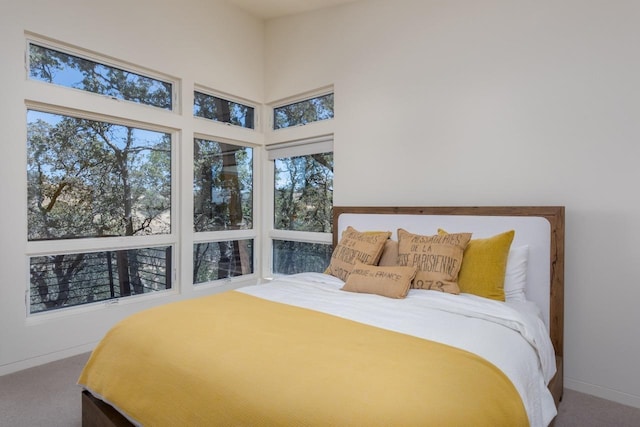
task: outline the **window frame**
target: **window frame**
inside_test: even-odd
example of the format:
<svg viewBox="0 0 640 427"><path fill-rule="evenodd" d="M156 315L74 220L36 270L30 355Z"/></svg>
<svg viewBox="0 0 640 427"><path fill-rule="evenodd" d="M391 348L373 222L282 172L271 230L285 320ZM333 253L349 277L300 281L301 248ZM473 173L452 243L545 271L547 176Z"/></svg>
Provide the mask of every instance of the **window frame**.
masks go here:
<svg viewBox="0 0 640 427"><path fill-rule="evenodd" d="M94 112L81 111L59 105L54 106L26 100L24 114L26 127L27 110L35 110L43 112L71 116L90 120L103 121L119 125L130 126L171 134L171 206L170 210L171 220L170 233L151 235L124 236L102 237L78 237L70 239L28 240L25 229L25 254L27 267L25 304L27 318L44 318L55 317L89 307L109 306L115 304L132 302L143 297L162 294L167 295L174 295L180 293L179 285L176 284L179 240L177 231L180 227L179 223L178 194L179 179L177 175L178 167L178 158L179 134L178 130L150 123L143 123L126 119L122 117L118 118ZM93 302L45 311L31 313L30 294L31 296L30 261L32 257L84 253L88 253L157 247L158 246L172 246L171 273L173 286L169 289L156 291L151 293L132 295L126 297ZM25 168L28 161L25 157Z"/></svg>
<svg viewBox="0 0 640 427"><path fill-rule="evenodd" d="M304 126L314 123L328 120L332 120L334 117L334 113L333 108L331 112L332 116L330 117L317 119L305 122L296 123L285 126L280 127L276 127L276 120L277 110L283 108L301 104L312 101L317 100L324 97L330 96L334 96L333 92L321 95L317 95L307 98L278 106L274 106L273 110L272 124L273 122L273 130L276 131L293 127Z"/></svg>
<svg viewBox="0 0 640 427"><path fill-rule="evenodd" d="M262 223L264 240L262 246L262 266L261 273L264 280L268 281L278 276L273 273L273 240L289 240L307 243L333 244L333 238L332 233L323 233L286 230L276 230L274 226L275 178L274 161L269 159L267 153L275 149L283 148L296 150L305 145L320 143L324 140L330 140L335 160L334 141L335 127L337 122L335 114L333 118L309 123L305 125L274 129L274 108L332 93L334 94L334 112L336 104L335 90L333 84L269 102L264 110L265 124L264 156L262 177L266 187L262 191L264 199L262 212L264 212ZM334 163L334 180L335 178L335 161ZM300 153L305 151L296 151Z"/></svg>
<svg viewBox="0 0 640 427"><path fill-rule="evenodd" d="M221 143L251 148L253 157L252 164L252 192L253 209L252 228L248 229L208 231L195 231L193 224L194 195L193 188L194 172L192 166L191 171L191 191L189 195L191 201L190 230L192 237L190 250L191 264L191 273L193 269L193 249L196 244L223 242L237 240L253 240L253 249L252 253L253 273L205 282L195 283L195 277L190 280L195 291L215 288L251 279L258 279L260 271L259 264L260 258L258 252L261 247L259 210L260 192L263 188L256 189L257 178L260 174L262 159L260 146L252 143L196 132L191 139L192 146L195 139L203 139ZM190 163L193 166L193 155ZM208 120L206 121L216 123L215 121ZM234 127L240 129L248 128Z"/></svg>
<svg viewBox="0 0 640 427"><path fill-rule="evenodd" d="M262 263L261 213L262 185L259 179L262 172L262 149L265 134L257 132L263 110L262 105L216 91L207 92L252 106L254 110L254 130L209 120L198 120L191 114L182 114L185 108L192 112L193 104L189 105L193 91L204 87L195 83L187 88L182 87L182 80L132 64L25 31L24 41L25 81L23 112L24 122L24 204L21 208L26 219L27 185L26 119L28 109L168 133L171 137L171 231L166 234L101 238L87 237L73 239L28 241L28 223L24 222L22 250L23 260L25 319L27 325L41 324L78 314L110 310L115 307L128 313L163 302L175 301L181 298L198 296L212 293L212 288L218 291L258 282ZM30 303L31 288L30 269L30 257L135 249L160 246L171 246L171 288L152 292L64 307L31 314ZM193 230L193 138L201 138L253 148L253 228L248 230L210 231L196 234ZM29 47L30 43L84 58L93 61L172 83L172 110L120 99L66 86L30 78L29 62ZM253 239L253 273L195 285L193 281L193 250L196 243L234 240Z"/></svg>
<svg viewBox="0 0 640 427"><path fill-rule="evenodd" d="M269 118L265 121L268 123L268 133L275 135L281 134L286 134L299 128L303 128L309 126L327 126L333 129L333 122L335 119L335 91L333 85L320 88L302 93L294 96L283 98L269 104L268 112L267 113ZM275 109L309 100L331 94L334 94L334 117L327 119L309 122L304 124L299 124L281 128L275 128ZM320 135L317 131L309 131L308 136Z"/></svg>
<svg viewBox="0 0 640 427"><path fill-rule="evenodd" d="M95 96L119 102L123 102L159 111L177 114L181 114L181 85L180 79L163 73L122 60L120 60L69 44L60 42L29 32L25 32L25 76L26 80L39 84L47 86L53 86L73 91L92 96ZM101 64L107 66L119 69L164 82L172 84L172 91L171 95L172 107L170 110L155 106L117 98L111 96L88 91L82 89L51 83L41 81L30 78L30 47L31 43L46 48Z"/></svg>
<svg viewBox="0 0 640 427"><path fill-rule="evenodd" d="M25 303L27 307L27 321L33 321L42 318L55 317L60 314L63 315L67 312L75 313L80 309L92 309L101 305L107 306L111 306L116 304L133 302L142 298L175 294L173 285L176 277L176 270L173 263L175 258L175 245L157 246L143 245L139 247L127 246L126 249L104 250L96 250L77 252L64 252L59 254L55 254L48 252L45 256L65 255L78 254L89 255L98 253L126 251L142 249L170 248L171 256L165 266L168 270L165 276L167 279L167 283L171 285L169 288L157 290L152 292L146 292L103 299L90 302L69 305L53 309L31 312L31 291L29 282L29 288L25 294ZM31 255L29 258L29 270L31 266L31 258L38 255ZM116 264L113 270L119 270Z"/></svg>
<svg viewBox="0 0 640 427"><path fill-rule="evenodd" d="M289 141L266 146L267 156L264 177L265 185L269 184L269 190L265 190L265 221L270 221L263 227L268 230L263 249L263 278L270 279L281 276L273 271L274 256L273 251L273 240L290 241L333 245L333 236L331 232L313 232L275 229L274 225L275 213L275 164L274 155L280 158L314 154L328 151L326 146L331 145L331 152L333 153L334 134L327 134L294 141Z"/></svg>
<svg viewBox="0 0 640 427"><path fill-rule="evenodd" d="M196 120L202 120L209 123L213 123L217 125L229 126L236 129L240 129L255 132L260 132L260 122L261 124L260 115L261 109L255 102L225 93L211 89L201 85L195 84L192 91L193 101L191 105L191 115ZM252 128L236 125L229 122L225 122L194 115L193 111L195 100L195 91L203 94L239 104L248 107L253 108L253 119L254 127Z"/></svg>

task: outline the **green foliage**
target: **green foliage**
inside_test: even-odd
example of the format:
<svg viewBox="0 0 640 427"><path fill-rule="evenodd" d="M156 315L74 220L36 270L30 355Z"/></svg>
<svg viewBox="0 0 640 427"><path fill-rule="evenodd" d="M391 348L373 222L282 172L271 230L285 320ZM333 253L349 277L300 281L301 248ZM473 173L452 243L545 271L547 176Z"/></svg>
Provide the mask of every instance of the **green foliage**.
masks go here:
<svg viewBox="0 0 640 427"><path fill-rule="evenodd" d="M33 257L30 260L31 287L30 298L30 312L34 313L88 303L102 301L138 293L143 293L167 289L171 288L171 279L167 274L167 260L171 258L171 246L139 249ZM137 290L129 285L129 277L120 277L121 273L127 271L120 266L134 260L140 265L140 286Z"/></svg>
<svg viewBox="0 0 640 427"><path fill-rule="evenodd" d="M193 279L194 284L203 283L253 273L253 240L236 240L234 241L226 241L199 243L195 243L193 256L194 260Z"/></svg>
<svg viewBox="0 0 640 427"><path fill-rule="evenodd" d="M233 229L250 229L253 225L253 152L252 148L195 138L194 143L194 229L199 232L206 231L215 231Z"/></svg>
<svg viewBox="0 0 640 427"><path fill-rule="evenodd" d="M278 129L305 124L317 121L329 119L334 117L334 95L333 93L279 107L274 109L274 129Z"/></svg>
<svg viewBox="0 0 640 427"><path fill-rule="evenodd" d="M273 272L279 274L294 274L304 272L324 272L329 264L332 253L332 245L325 244L291 241L273 240Z"/></svg>
<svg viewBox="0 0 640 427"><path fill-rule="evenodd" d="M116 236L131 236L141 234L161 234L170 232L171 162L171 135L102 122L29 110L28 116L28 228L30 240L61 238Z"/></svg>
<svg viewBox="0 0 640 427"><path fill-rule="evenodd" d="M274 225L276 229L286 230L330 233L332 229L333 181L333 153L321 153L312 155L275 159L275 188ZM276 274L291 274L306 271L322 272L327 268L332 249L331 245L291 241L276 241L273 246L273 269Z"/></svg>
<svg viewBox="0 0 640 427"><path fill-rule="evenodd" d="M195 91L194 92L194 116L206 118L212 120L218 121L252 129L254 128L254 108L245 105L221 98Z"/></svg>
<svg viewBox="0 0 640 427"><path fill-rule="evenodd" d="M333 153L322 153L313 155L276 159L275 164L275 229L320 232L332 232L333 178Z"/></svg>
<svg viewBox="0 0 640 427"><path fill-rule="evenodd" d="M171 190L171 135L127 126L75 117L29 110L27 128L28 240L47 240L75 238L164 234L170 232ZM167 266L171 259L150 255L150 249L117 250L115 256L84 253L31 257L31 312L39 311L171 287ZM30 43L29 60L30 78L166 109L172 109L172 85L168 83L36 45ZM170 248L166 248L163 253L170 254Z"/></svg>
<svg viewBox="0 0 640 427"><path fill-rule="evenodd" d="M249 229L253 227L253 152L252 148L195 138L194 143L194 231L199 232L227 230ZM194 245L193 262L193 273L194 283L202 283L236 276L253 272L253 242L245 240L199 243Z"/></svg>
<svg viewBox="0 0 640 427"><path fill-rule="evenodd" d="M30 78L87 91L116 98L170 110L172 109L172 84L114 67L102 64L83 58L33 44L30 44L29 54Z"/></svg>

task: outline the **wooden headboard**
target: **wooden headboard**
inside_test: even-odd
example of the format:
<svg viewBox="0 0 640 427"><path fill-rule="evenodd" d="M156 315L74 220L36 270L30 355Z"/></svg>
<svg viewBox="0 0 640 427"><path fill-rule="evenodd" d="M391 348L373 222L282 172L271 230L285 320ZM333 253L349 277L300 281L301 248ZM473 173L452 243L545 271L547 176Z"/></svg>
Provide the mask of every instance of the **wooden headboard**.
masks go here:
<svg viewBox="0 0 640 427"><path fill-rule="evenodd" d="M333 211L333 243L335 248L343 229L349 224L362 231L385 229L394 233L398 227L420 234L435 233L439 227L451 232L471 231L475 237L485 237L510 229L516 229L516 234L513 245L526 243L530 249L529 268L527 274L527 297L538 304L543 313L555 351L558 368L558 373L550 385L557 404L562 394L562 372L564 309L564 206L442 207L356 207L334 206Z"/></svg>

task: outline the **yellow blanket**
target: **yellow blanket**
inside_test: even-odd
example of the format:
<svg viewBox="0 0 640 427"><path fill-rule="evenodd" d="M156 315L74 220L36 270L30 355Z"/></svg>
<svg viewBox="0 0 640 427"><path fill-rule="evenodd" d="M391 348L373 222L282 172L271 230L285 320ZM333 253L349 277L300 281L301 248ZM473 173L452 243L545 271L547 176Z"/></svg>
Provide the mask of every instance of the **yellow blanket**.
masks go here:
<svg viewBox="0 0 640 427"><path fill-rule="evenodd" d="M520 397L510 381L499 369L473 354L440 344L305 309L268 301L231 290L225 293L162 306L132 316L115 326L96 348L81 375L79 383L112 404L130 418L146 426L244 426L270 425L293 426L528 426L528 420Z"/></svg>

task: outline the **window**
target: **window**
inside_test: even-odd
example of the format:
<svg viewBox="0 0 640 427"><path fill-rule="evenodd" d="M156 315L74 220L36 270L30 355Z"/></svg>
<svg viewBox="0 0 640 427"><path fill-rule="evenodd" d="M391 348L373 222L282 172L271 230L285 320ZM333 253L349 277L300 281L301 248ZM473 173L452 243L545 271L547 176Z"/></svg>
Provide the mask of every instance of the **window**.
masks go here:
<svg viewBox="0 0 640 427"><path fill-rule="evenodd" d="M331 136L273 147L269 147L269 157L274 163L274 220L272 236L272 268L274 274L290 274L305 271L323 272L328 266L332 251L331 243L333 190L333 157Z"/></svg>
<svg viewBox="0 0 640 427"><path fill-rule="evenodd" d="M61 105L68 101L61 96L60 106L42 106L36 102L27 101L27 253L29 261L28 313L32 314L172 289L175 240L172 220L174 179L173 172L174 132L156 125L133 123L125 118L114 119L97 112L84 112ZM139 104L165 110L173 110L174 83L150 73L137 71L133 66L114 66L112 60L97 59L77 48L52 47L50 43L31 40L27 43L28 77L32 80L132 102L133 109Z"/></svg>
<svg viewBox="0 0 640 427"><path fill-rule="evenodd" d="M332 218L333 168L333 154L329 152L291 157L284 157L275 159L275 228L282 230L305 231L331 233Z"/></svg>
<svg viewBox="0 0 640 427"><path fill-rule="evenodd" d="M253 228L253 148L230 143L225 143L203 138L194 138L194 228L198 242L194 244L193 259L193 271L194 283L204 283L253 273L253 239L238 239L219 241L210 241L208 232L220 231L249 230Z"/></svg>
<svg viewBox="0 0 640 427"><path fill-rule="evenodd" d="M306 124L312 122L330 119L334 118L334 94L328 94L274 108L274 129L279 129Z"/></svg>
<svg viewBox="0 0 640 427"><path fill-rule="evenodd" d="M171 273L172 246L87 253L75 253L30 257L31 286L30 291L30 314L95 302L116 299L127 296L168 289L172 287Z"/></svg>
<svg viewBox="0 0 640 427"><path fill-rule="evenodd" d="M27 110L28 138L28 240L42 240L170 233L171 181L171 134L36 110Z"/></svg>
<svg viewBox="0 0 640 427"><path fill-rule="evenodd" d="M36 44L29 43L29 77L33 79L121 99L164 109L172 110L172 94L173 84L120 68L111 66Z"/></svg>
<svg viewBox="0 0 640 427"><path fill-rule="evenodd" d="M253 218L253 152L252 148L198 138L194 138L194 228L195 232L210 231L248 229L252 228Z"/></svg>
<svg viewBox="0 0 640 427"><path fill-rule="evenodd" d="M255 108L236 102L200 92L194 90L194 108L193 112L194 116L247 128L254 129L254 122Z"/></svg>
<svg viewBox="0 0 640 427"><path fill-rule="evenodd" d="M253 240L249 239L199 243L194 244L194 270L193 275L195 284L205 283L228 278L251 274L253 273Z"/></svg>
<svg viewBox="0 0 640 427"><path fill-rule="evenodd" d="M315 243L280 240L273 240L273 272L276 274L293 274L303 272L323 272L328 267L332 252L332 245L324 243Z"/></svg>
<svg viewBox="0 0 640 427"><path fill-rule="evenodd" d="M62 250L30 258L30 312L33 313L171 288L171 246L145 247L144 236L163 235L171 233L171 198L172 184L171 169L172 137L169 133L64 114L29 109L27 113L27 181L28 241L33 242L58 241ZM78 239L123 237L112 245L114 250L98 252L87 242L85 252L64 251L64 243Z"/></svg>

